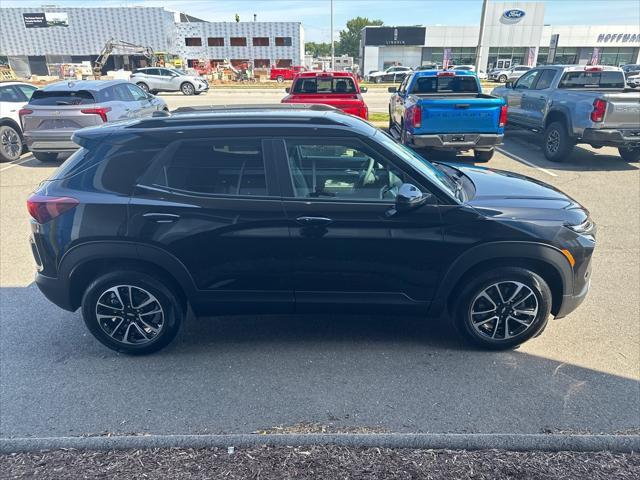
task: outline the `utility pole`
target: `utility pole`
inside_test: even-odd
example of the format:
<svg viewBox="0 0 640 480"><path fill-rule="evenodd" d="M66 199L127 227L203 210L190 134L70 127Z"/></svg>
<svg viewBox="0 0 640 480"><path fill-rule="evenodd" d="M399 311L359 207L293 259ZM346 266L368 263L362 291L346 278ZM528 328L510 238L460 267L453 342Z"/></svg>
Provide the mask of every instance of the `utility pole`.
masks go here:
<svg viewBox="0 0 640 480"><path fill-rule="evenodd" d="M480 69L480 64L484 49L484 41L485 25L486 15L488 0L483 0L482 12L481 15L480 28L476 53L475 63L476 73L479 73Z"/></svg>
<svg viewBox="0 0 640 480"><path fill-rule="evenodd" d="M331 19L330 26L331 33L330 31L331 43L331 70L334 71L335 69L335 51L334 47L333 26L333 0L330 0L330 11L331 9L330 15Z"/></svg>

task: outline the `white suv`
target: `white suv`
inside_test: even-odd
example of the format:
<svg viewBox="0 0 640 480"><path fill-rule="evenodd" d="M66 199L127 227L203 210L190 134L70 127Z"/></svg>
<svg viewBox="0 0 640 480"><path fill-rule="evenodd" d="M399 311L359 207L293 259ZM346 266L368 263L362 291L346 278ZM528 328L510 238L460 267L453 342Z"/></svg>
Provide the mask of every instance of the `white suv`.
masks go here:
<svg viewBox="0 0 640 480"><path fill-rule="evenodd" d="M24 140L22 134L22 127L20 122L19 113L20 109L28 102L37 87L27 83L19 82L4 82L0 84L0 162L12 161L18 159L24 151Z"/></svg>
<svg viewBox="0 0 640 480"><path fill-rule="evenodd" d="M191 75L177 69L156 67L136 69L129 80L134 83L147 92L154 94L160 92L175 92L180 91L185 95L198 95L209 90L209 83L202 77Z"/></svg>

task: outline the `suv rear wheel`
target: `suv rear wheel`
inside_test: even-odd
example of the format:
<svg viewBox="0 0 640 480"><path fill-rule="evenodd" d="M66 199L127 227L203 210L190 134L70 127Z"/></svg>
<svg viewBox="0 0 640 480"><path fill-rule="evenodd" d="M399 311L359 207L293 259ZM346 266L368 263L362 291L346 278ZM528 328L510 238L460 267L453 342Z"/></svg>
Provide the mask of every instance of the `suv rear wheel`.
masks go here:
<svg viewBox="0 0 640 480"><path fill-rule="evenodd" d="M480 347L496 350L512 348L524 342L542 331L547 323L552 303L552 293L544 279L534 272L524 268L514 267L504 267L475 275L465 287L456 302L455 317L456 326L466 339Z"/></svg>
<svg viewBox="0 0 640 480"><path fill-rule="evenodd" d="M618 150L620 155L623 160L630 162L636 162L640 161L640 147L633 147L627 148L623 147L619 147Z"/></svg>
<svg viewBox="0 0 640 480"><path fill-rule="evenodd" d="M20 132L10 125L0 125L0 162L7 162L17 160L21 155L23 151L23 141Z"/></svg>
<svg viewBox="0 0 640 480"><path fill-rule="evenodd" d="M184 316L184 311L175 293L169 288L155 278L143 272L132 270L126 270L104 274L93 281L86 290L82 300L82 312L85 323L96 339L111 349L128 354L145 354L157 351L169 344L176 335Z"/></svg>
<svg viewBox="0 0 640 480"><path fill-rule="evenodd" d="M506 83L507 79L507 76L505 75L500 75L498 79L498 81L502 83Z"/></svg>
<svg viewBox="0 0 640 480"><path fill-rule="evenodd" d="M42 162L53 162L57 160L58 158L58 154L54 152L32 152L34 157L38 160Z"/></svg>
<svg viewBox="0 0 640 480"><path fill-rule="evenodd" d="M544 143L543 148L545 157L550 161L555 162L562 162L570 155L575 145L575 141L570 136L563 122L555 121L548 125L544 133Z"/></svg>
<svg viewBox="0 0 640 480"><path fill-rule="evenodd" d="M185 95L189 96L194 95L195 91L195 88L192 83L186 82L182 84L180 88L182 93Z"/></svg>

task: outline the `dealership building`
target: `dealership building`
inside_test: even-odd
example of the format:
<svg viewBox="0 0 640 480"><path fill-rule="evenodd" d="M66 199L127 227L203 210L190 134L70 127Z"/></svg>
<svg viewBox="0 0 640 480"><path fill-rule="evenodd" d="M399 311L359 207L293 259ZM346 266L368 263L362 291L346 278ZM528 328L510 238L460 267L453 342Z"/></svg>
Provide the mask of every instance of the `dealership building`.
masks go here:
<svg viewBox="0 0 640 480"><path fill-rule="evenodd" d="M188 65L198 62L221 63L227 60L236 65L252 63L256 68L283 67L300 64L304 59L304 32L300 22L208 22L183 13L156 7L72 8L0 8L0 63L9 63L18 74L23 76L57 74L57 64L95 61L107 42L112 39L150 48L154 51L178 55ZM104 70L145 66L147 60L141 55L136 55L128 51L115 49Z"/></svg>
<svg viewBox="0 0 640 480"><path fill-rule="evenodd" d="M541 2L496 2L488 4L485 20L485 34L481 52L480 69L486 71L495 67L506 67L519 64L533 66L543 64L585 64L593 63L618 66L631 63L640 63L640 25L550 25L545 23L545 4ZM475 64L479 33L479 25L453 26L427 26L366 27L362 30L360 46L360 70L365 73L375 70L381 70L394 65L415 66L447 63L456 65Z"/></svg>

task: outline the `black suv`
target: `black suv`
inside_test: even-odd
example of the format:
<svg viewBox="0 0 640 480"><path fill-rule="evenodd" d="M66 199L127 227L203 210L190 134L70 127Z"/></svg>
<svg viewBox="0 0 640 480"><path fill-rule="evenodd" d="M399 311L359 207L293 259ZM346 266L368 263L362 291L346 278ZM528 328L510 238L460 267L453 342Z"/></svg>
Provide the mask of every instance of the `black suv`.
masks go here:
<svg viewBox="0 0 640 480"><path fill-rule="evenodd" d="M146 353L165 347L175 336L189 306L196 315L257 312L282 313L311 312L404 313L452 318L464 336L485 348L510 348L542 332L549 314L564 317L581 303L588 291L595 230L587 211L572 199L547 184L512 173L465 165L429 162L368 123L325 106L281 106L188 110L173 114L80 130L72 137L81 147L28 200L32 228L31 245L38 267L36 284L53 303L72 312L81 307L87 327L107 347L129 353Z"/></svg>

